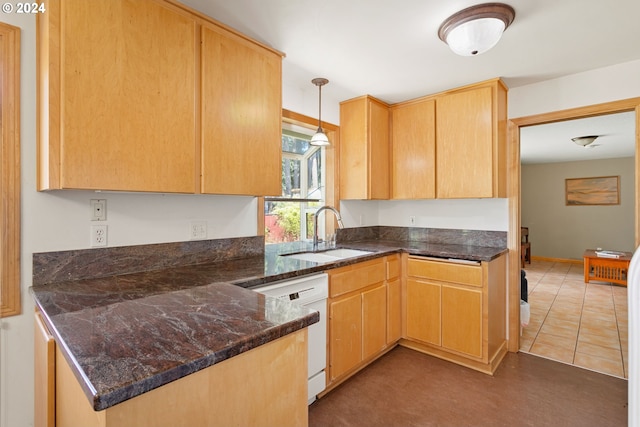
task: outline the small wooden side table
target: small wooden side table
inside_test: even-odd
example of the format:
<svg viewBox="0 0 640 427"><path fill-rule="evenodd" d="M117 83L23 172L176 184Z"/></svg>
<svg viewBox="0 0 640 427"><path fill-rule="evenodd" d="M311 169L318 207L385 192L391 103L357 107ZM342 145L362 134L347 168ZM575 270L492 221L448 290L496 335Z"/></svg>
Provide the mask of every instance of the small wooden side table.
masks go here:
<svg viewBox="0 0 640 427"><path fill-rule="evenodd" d="M618 258L606 257L602 257L597 255L595 250L591 249L587 249L584 253L584 280L587 284L591 280L600 280L627 286L627 276L630 262L633 254L629 252L621 252L624 254Z"/></svg>

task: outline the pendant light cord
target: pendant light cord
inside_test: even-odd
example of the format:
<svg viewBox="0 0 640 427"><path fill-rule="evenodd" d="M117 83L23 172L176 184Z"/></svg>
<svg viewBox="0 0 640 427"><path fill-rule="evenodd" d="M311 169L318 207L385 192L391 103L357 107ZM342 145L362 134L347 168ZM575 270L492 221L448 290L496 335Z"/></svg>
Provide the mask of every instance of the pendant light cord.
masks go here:
<svg viewBox="0 0 640 427"><path fill-rule="evenodd" d="M321 119L321 98L322 84L321 84L317 87L319 87L319 117L318 132L322 132Z"/></svg>

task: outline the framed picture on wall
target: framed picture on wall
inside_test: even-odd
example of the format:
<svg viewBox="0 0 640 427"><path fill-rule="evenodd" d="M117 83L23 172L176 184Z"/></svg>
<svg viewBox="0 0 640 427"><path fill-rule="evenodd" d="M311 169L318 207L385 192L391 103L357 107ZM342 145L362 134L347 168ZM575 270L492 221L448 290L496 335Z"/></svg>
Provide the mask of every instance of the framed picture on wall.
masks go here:
<svg viewBox="0 0 640 427"><path fill-rule="evenodd" d="M606 177L575 178L565 179L566 201L566 206L603 205L620 205L620 176L608 176Z"/></svg>

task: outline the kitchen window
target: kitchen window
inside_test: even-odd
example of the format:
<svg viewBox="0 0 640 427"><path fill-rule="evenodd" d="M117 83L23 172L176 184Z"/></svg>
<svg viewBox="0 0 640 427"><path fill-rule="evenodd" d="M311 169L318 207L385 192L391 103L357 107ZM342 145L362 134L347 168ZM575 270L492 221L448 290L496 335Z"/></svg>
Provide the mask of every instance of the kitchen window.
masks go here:
<svg viewBox="0 0 640 427"><path fill-rule="evenodd" d="M265 198L264 208L265 222L265 240L266 244L296 241L304 241L313 239L313 215L318 208L325 204L326 174L326 154L324 148L310 145L309 141L314 131L300 126L285 122L283 126L282 137L282 189L281 196ZM318 235L322 236L324 231L324 224L319 223Z"/></svg>

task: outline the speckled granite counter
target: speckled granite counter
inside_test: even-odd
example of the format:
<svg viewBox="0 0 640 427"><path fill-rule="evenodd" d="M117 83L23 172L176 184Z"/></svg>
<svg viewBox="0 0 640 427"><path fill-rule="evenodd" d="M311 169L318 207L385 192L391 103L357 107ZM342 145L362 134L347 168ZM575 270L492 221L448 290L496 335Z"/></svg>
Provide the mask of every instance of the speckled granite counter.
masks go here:
<svg viewBox="0 0 640 427"><path fill-rule="evenodd" d="M57 284L44 287L46 292L34 287L35 298L44 302L41 307L49 306L48 302L63 295L65 300L69 301L69 295L103 301L91 307L52 315L43 309L57 344L63 346L63 353L79 378L80 384L96 410L104 409L138 395L313 324L320 319L317 312L231 285L222 283L195 287L128 300L133 295L127 291L127 284L102 280L98 283L88 280L80 284ZM118 297L98 294L109 291L112 286L118 287Z"/></svg>
<svg viewBox="0 0 640 427"><path fill-rule="evenodd" d="M338 240L339 246L370 251L368 255L323 264L289 258L280 255L311 250L311 245L303 243L268 245L265 249L262 237L101 249L34 254L34 275L32 291L35 302L95 410L101 410L310 325L319 320L318 312L260 295L248 289L266 283L310 274L401 251L418 255L488 261L506 252L506 237L491 232L443 233L400 228L375 227L371 228L341 230Z"/></svg>

